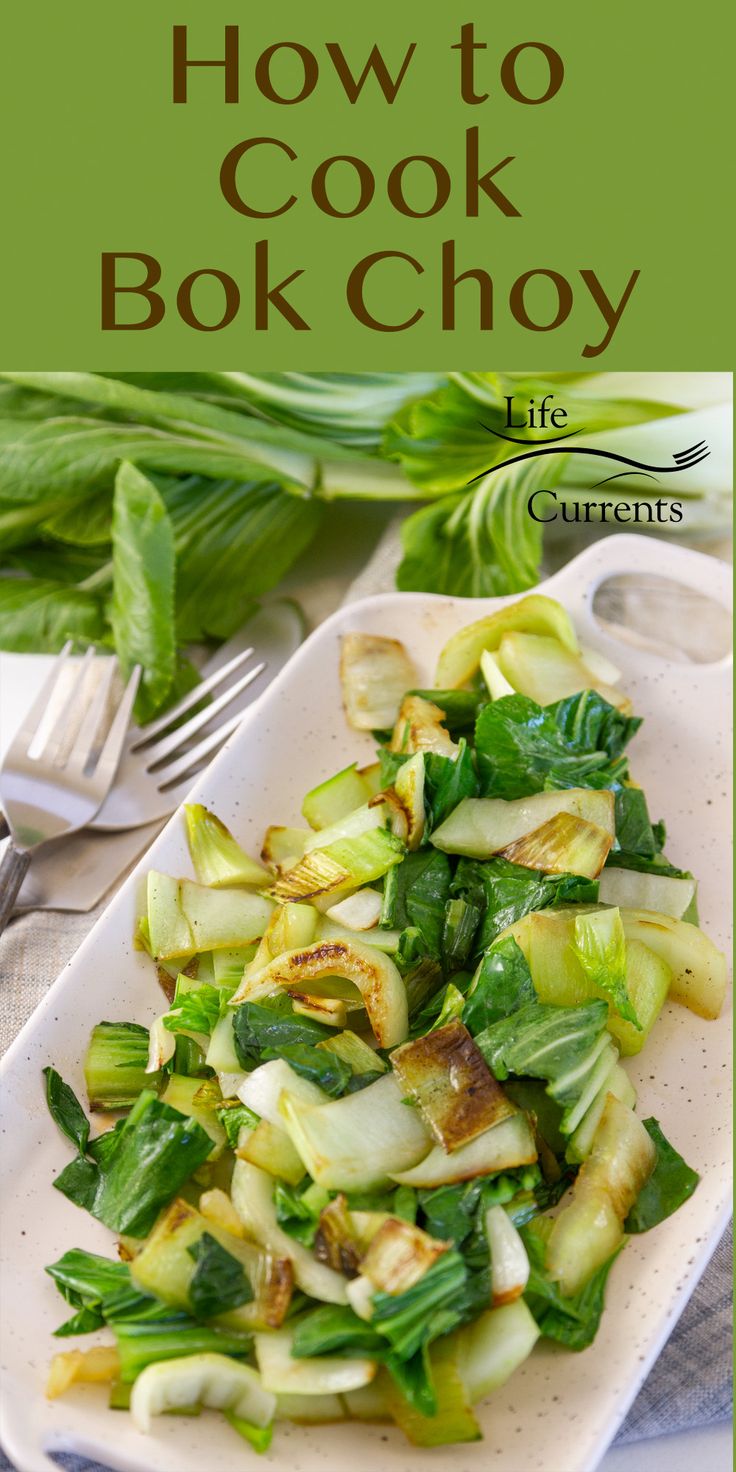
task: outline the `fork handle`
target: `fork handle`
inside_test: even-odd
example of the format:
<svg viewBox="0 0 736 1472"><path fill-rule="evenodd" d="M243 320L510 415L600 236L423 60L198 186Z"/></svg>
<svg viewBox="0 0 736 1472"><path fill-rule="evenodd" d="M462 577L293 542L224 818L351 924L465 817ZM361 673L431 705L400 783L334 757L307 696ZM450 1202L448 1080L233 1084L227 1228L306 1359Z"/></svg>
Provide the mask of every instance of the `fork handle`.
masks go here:
<svg viewBox="0 0 736 1472"><path fill-rule="evenodd" d="M0 864L0 935L4 931L13 911L14 904L31 862L31 853L17 849L11 844L7 849Z"/></svg>

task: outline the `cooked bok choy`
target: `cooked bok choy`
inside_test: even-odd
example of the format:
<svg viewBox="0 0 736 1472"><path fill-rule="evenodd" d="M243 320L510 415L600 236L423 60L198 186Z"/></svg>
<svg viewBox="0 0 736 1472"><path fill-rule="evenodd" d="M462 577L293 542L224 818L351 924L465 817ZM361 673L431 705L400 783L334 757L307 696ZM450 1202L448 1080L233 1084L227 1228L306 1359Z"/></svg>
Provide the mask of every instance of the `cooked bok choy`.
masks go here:
<svg viewBox="0 0 736 1472"><path fill-rule="evenodd" d="M359 767L364 755L309 789L301 805L307 828L274 822L257 848L198 803L184 810L194 879L151 871L136 943L151 956L169 1004L153 1023L97 1021L83 1062L89 1109L124 1115L97 1135L76 1095L51 1066L45 1070L47 1106L74 1154L54 1185L119 1236L120 1261L71 1250L48 1269L72 1311L57 1332L65 1337L105 1329L115 1342L54 1357L47 1394L96 1384L146 1432L161 1412L216 1412L258 1452L266 1449L277 1421L391 1420L420 1448L479 1439L474 1403L501 1388L542 1336L582 1350L597 1332L608 1274L629 1233L647 1231L688 1200L699 1180L652 1118L641 1122L624 1060L647 1046L667 997L709 1018L718 1015L725 988L725 960L694 923L695 881L663 856L664 831L630 777L626 748L640 726L609 662L579 646L571 620L555 601L533 594L454 634L440 655L435 689L420 690L413 662L399 641L354 632L343 643L341 669L346 715L355 730L380 732L379 760ZM272 816L298 822L295 808Z"/></svg>

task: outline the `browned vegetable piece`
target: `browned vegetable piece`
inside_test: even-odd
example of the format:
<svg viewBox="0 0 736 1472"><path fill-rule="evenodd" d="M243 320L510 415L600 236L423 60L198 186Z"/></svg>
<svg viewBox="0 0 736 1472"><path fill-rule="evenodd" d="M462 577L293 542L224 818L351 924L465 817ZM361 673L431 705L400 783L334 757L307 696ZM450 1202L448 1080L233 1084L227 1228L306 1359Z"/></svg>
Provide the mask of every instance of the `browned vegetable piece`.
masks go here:
<svg viewBox="0 0 736 1472"><path fill-rule="evenodd" d="M447 1242L434 1239L412 1223L390 1216L379 1228L373 1237L363 1259L361 1271L379 1290L392 1294L402 1293L414 1285L451 1244Z"/></svg>
<svg viewBox="0 0 736 1472"><path fill-rule="evenodd" d="M403 699L393 732L389 750L411 754L423 751L432 751L452 757L456 755L458 749L443 724L445 712L433 703L419 696L407 695Z"/></svg>
<svg viewBox="0 0 736 1472"><path fill-rule="evenodd" d="M348 632L342 639L340 665L340 674L344 707L350 724L354 729L363 730L387 729L392 727L404 692L416 683L416 671L403 645L398 641L382 636Z"/></svg>
<svg viewBox="0 0 736 1472"><path fill-rule="evenodd" d="M294 1011L298 1014L337 1028L345 1028L347 1021L347 1010L344 1000L293 990L289 990L288 994L294 1003Z"/></svg>
<svg viewBox="0 0 736 1472"><path fill-rule="evenodd" d="M441 1028L402 1046L392 1053L391 1062L403 1088L414 1099L435 1139L448 1153L468 1143L517 1110L492 1074L471 1035L461 1022L454 1020Z"/></svg>
<svg viewBox="0 0 736 1472"><path fill-rule="evenodd" d="M511 843L501 851L501 856L513 863L547 873L573 873L592 879L598 878L614 840L611 833L570 813L561 812L538 828Z"/></svg>
<svg viewBox="0 0 736 1472"><path fill-rule="evenodd" d="M314 1244L314 1253L318 1260L325 1263L336 1271L352 1278L358 1275L361 1255L360 1246L347 1204L346 1196L341 1193L324 1208L320 1215L319 1225Z"/></svg>

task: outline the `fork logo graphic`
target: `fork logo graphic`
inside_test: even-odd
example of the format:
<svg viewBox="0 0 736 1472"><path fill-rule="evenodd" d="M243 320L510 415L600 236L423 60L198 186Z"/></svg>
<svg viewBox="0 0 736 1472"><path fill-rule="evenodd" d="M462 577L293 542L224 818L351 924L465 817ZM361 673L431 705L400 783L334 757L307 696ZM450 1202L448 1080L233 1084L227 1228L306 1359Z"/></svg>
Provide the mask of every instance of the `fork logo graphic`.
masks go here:
<svg viewBox="0 0 736 1472"><path fill-rule="evenodd" d="M623 465L636 472L655 478L659 474L669 474L692 468L710 455L710 451L707 442L703 440L683 450L673 453L671 464L654 465L603 449L593 447L565 445L564 449L559 448L556 439L552 444L545 442L520 454L509 457L488 467L471 478L466 484L471 485L496 470L534 458L563 453L570 456L575 454L596 457ZM504 434L479 421L483 429L498 438L514 444L529 443ZM580 430L570 432L574 434L584 432Z"/></svg>

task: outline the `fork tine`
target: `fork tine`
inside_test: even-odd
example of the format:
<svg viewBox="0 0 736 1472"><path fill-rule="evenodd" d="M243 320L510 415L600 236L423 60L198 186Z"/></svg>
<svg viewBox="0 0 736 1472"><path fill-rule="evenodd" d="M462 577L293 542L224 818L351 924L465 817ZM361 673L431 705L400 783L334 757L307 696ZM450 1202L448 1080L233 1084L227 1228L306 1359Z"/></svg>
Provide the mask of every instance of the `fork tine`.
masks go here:
<svg viewBox="0 0 736 1472"><path fill-rule="evenodd" d="M143 727L130 749L136 751L163 732L175 721L199 703L203 697L214 689L249 658L253 655L255 649L251 647L234 656L231 660L201 681L175 705L166 711L164 715Z"/></svg>
<svg viewBox="0 0 736 1472"><path fill-rule="evenodd" d="M68 640L59 652L43 685L16 734L13 744L22 742L25 749L37 733L41 721L51 704L53 693L64 673L68 657L73 647L73 640Z"/></svg>
<svg viewBox="0 0 736 1472"><path fill-rule="evenodd" d="M105 741L94 773L95 781L112 780L120 759L142 671L140 665L136 665L133 669Z"/></svg>
<svg viewBox="0 0 736 1472"><path fill-rule="evenodd" d="M179 759L155 775L160 778L159 791L167 789L193 769L202 759L217 750L237 728L243 718L244 712L238 712L215 731L206 736L198 745L182 755Z"/></svg>
<svg viewBox="0 0 736 1472"><path fill-rule="evenodd" d="M110 657L107 661L106 668L98 682L96 690L84 717L66 767L71 771L84 772L93 750L93 745L105 711L113 681L119 667L116 658Z"/></svg>
<svg viewBox="0 0 736 1472"><path fill-rule="evenodd" d="M80 719L80 702L89 669L96 653L94 646L90 645L85 652L66 698L47 738L37 756L43 756L44 764L56 765L66 744L70 746L75 734L75 715L77 727Z"/></svg>
<svg viewBox="0 0 736 1472"><path fill-rule="evenodd" d="M143 755L148 772L165 758L181 750L185 743L215 717L258 677L266 668L265 662L261 662L234 684L221 693L216 699L155 745L146 749Z"/></svg>

